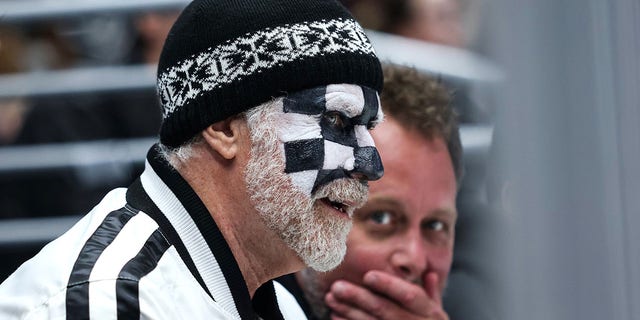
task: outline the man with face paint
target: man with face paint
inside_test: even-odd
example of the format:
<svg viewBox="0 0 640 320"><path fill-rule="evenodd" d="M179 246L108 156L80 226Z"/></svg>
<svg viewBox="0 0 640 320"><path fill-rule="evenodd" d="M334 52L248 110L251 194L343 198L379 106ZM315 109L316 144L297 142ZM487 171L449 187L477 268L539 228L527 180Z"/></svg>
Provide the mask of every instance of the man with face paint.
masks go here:
<svg viewBox="0 0 640 320"><path fill-rule="evenodd" d="M386 120L371 132L385 164L385 177L372 183L369 198L366 204L355 212L353 228L348 236L346 256L342 264L334 270L324 273L309 269L279 279L297 298L310 319L449 319L442 306L442 295L452 262L456 216L456 191L462 175L462 151L455 115L449 104L449 95L441 84L411 68L386 64L383 68L385 79L381 100Z"/></svg>
<svg viewBox="0 0 640 320"><path fill-rule="evenodd" d="M158 66L158 90L163 110L160 142L149 150L143 174L130 187L113 190L94 209L64 235L53 241L0 285L0 318L135 319L302 319L306 318L291 294L271 279L309 267L321 272L335 268L343 259L354 210L366 202L368 181L381 178L384 170L369 130L383 119L378 94L382 87L382 68L363 30L336 0L195 0L181 13L166 40Z"/></svg>

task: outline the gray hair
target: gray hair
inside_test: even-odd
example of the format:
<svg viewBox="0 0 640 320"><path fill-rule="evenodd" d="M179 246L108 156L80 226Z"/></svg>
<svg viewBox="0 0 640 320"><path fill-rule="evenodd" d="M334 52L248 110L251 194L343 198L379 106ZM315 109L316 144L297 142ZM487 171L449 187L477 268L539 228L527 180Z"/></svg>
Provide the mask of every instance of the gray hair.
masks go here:
<svg viewBox="0 0 640 320"><path fill-rule="evenodd" d="M187 162L197 154L194 150L194 147L204 142L203 136L199 133L178 147L172 148L167 146L159 142L160 151L159 153L162 158L175 168L179 168Z"/></svg>

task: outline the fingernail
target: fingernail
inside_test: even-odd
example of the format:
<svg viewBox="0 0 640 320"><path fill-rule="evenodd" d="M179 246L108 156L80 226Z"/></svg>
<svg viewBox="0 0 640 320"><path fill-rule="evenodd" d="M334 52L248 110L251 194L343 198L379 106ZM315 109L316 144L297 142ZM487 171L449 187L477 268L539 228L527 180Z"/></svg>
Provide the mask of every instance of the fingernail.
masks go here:
<svg viewBox="0 0 640 320"><path fill-rule="evenodd" d="M364 278L364 281L370 284L374 283L378 281L378 276L374 273L370 272L366 274Z"/></svg>
<svg viewBox="0 0 640 320"><path fill-rule="evenodd" d="M343 293L345 290L345 286L342 282L338 281L334 283L333 287L333 291L339 294Z"/></svg>
<svg viewBox="0 0 640 320"><path fill-rule="evenodd" d="M328 305L333 305L335 300L334 299L333 294L329 292L329 293L326 294L324 298L324 302Z"/></svg>

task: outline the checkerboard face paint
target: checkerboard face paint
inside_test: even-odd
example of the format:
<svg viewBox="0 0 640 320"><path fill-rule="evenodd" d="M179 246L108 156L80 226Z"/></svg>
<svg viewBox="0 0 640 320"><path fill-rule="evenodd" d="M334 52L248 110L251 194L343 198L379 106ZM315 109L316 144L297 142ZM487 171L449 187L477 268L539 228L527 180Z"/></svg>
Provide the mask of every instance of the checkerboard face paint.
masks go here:
<svg viewBox="0 0 640 320"><path fill-rule="evenodd" d="M319 271L327 271L336 267L342 260L346 251L346 241L352 222L351 218L355 210L366 202L368 191L365 181L380 178L383 169L368 128L373 126L383 118L375 91L355 85L331 85L289 94L270 101L247 112L246 116L252 142L249 161L246 166L245 179L252 204L265 224L293 249L307 266Z"/></svg>
<svg viewBox="0 0 640 320"><path fill-rule="evenodd" d="M307 194L312 194L320 187L334 180L350 177L362 180L378 180L383 174L383 167L378 153L368 130L381 121L383 116L377 92L369 88L355 85L339 84L312 88L287 95L282 101L282 114L278 126L278 137L283 145L285 160L285 172L291 177L293 184Z"/></svg>

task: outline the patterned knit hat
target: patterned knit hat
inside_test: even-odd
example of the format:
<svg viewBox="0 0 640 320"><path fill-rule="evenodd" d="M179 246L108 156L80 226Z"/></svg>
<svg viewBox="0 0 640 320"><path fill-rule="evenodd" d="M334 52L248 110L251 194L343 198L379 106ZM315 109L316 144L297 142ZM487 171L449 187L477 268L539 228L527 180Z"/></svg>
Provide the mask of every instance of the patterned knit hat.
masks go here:
<svg viewBox="0 0 640 320"><path fill-rule="evenodd" d="M342 5L334 0L195 0L186 7L172 28L166 40L159 63L157 85L163 111L163 121L159 138L163 144L170 147L179 146L213 123L240 113L276 97L304 89L330 84L345 83L361 85L380 91L382 87L383 78L380 64L371 45L362 28Z"/></svg>

